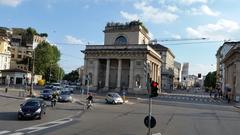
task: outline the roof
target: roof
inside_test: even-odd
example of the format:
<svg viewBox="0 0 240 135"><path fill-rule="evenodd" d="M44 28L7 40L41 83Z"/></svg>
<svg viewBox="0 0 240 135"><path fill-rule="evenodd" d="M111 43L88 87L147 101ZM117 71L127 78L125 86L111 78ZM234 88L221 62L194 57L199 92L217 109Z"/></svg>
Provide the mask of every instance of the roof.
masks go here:
<svg viewBox="0 0 240 135"><path fill-rule="evenodd" d="M175 59L175 56L172 51L168 48L160 44L150 44L150 45L154 50L159 51L168 51Z"/></svg>

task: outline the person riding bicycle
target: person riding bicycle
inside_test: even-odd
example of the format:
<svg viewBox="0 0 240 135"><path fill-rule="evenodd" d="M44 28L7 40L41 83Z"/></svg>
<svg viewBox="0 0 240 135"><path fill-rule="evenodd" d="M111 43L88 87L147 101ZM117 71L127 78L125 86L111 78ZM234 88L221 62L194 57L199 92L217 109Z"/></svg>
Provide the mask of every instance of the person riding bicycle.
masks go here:
<svg viewBox="0 0 240 135"><path fill-rule="evenodd" d="M90 108L92 106L93 98L92 94L90 92L89 95L87 98L87 108Z"/></svg>
<svg viewBox="0 0 240 135"><path fill-rule="evenodd" d="M53 108L56 104L57 100L57 96L58 96L57 92L53 92L51 101L52 105Z"/></svg>

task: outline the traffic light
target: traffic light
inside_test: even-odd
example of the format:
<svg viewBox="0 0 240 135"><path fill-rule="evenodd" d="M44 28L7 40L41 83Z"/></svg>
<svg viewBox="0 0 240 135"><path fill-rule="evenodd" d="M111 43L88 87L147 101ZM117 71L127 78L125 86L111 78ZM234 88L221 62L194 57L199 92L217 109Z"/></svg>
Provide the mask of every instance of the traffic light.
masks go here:
<svg viewBox="0 0 240 135"><path fill-rule="evenodd" d="M154 81L152 81L151 86L151 93L150 97L157 97L158 95L158 86L157 88L158 84L158 83Z"/></svg>

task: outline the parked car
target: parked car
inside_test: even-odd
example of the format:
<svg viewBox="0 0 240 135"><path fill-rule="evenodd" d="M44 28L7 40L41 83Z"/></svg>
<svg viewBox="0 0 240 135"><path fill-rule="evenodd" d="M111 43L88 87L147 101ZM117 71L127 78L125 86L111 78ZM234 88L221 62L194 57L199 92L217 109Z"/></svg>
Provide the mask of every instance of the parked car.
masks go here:
<svg viewBox="0 0 240 135"><path fill-rule="evenodd" d="M22 105L21 103L20 108L18 112L18 119L20 120L25 118L40 119L41 119L43 114L46 114L46 108L47 106L43 99L37 98L33 98L26 100Z"/></svg>
<svg viewBox="0 0 240 135"><path fill-rule="evenodd" d="M108 92L105 99L107 103L118 104L118 103L122 104L123 102L123 100L121 96L117 93L113 92L109 92L109 94Z"/></svg>
<svg viewBox="0 0 240 135"><path fill-rule="evenodd" d="M51 90L53 89L45 89L41 92L40 97L41 98L48 100L52 98L53 91Z"/></svg>
<svg viewBox="0 0 240 135"><path fill-rule="evenodd" d="M72 95L71 97L71 92L67 90L62 90L64 91L61 91L59 96L58 99L59 102L72 102L73 100Z"/></svg>

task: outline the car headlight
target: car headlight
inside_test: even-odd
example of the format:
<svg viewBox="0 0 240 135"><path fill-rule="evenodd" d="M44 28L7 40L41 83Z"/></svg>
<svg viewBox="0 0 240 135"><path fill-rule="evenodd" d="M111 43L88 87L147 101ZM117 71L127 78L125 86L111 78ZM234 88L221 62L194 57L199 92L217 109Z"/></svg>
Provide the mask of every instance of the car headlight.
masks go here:
<svg viewBox="0 0 240 135"><path fill-rule="evenodd" d="M41 108L40 108L34 113L40 113L41 112Z"/></svg>
<svg viewBox="0 0 240 135"><path fill-rule="evenodd" d="M22 109L20 107L19 112L22 112Z"/></svg>

